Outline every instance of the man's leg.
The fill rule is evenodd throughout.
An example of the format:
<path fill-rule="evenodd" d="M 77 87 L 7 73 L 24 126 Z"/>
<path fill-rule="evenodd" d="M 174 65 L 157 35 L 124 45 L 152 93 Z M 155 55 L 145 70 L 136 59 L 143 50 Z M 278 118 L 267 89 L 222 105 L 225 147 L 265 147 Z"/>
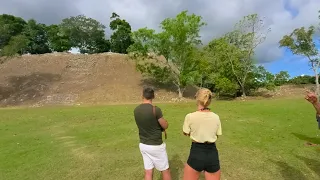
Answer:
<path fill-rule="evenodd" d="M 154 164 L 157 170 L 162 172 L 162 176 L 163 180 L 171 180 L 171 173 L 170 173 L 168 157 L 166 150 L 166 145 L 165 143 L 158 147 L 160 148 L 156 150 L 154 154 L 155 154 L 154 160 Z"/>
<path fill-rule="evenodd" d="M 171 180 L 171 175 L 169 167 L 167 170 L 162 171 L 162 174 L 163 180 Z"/>
<path fill-rule="evenodd" d="M 153 180 L 153 169 L 149 170 L 145 170 L 145 174 L 144 179 L 147 180 Z"/>
<path fill-rule="evenodd" d="M 152 160 L 150 156 L 147 152 L 148 150 L 148 146 L 141 144 L 139 146 L 143 159 L 145 172 L 145 180 L 152 180 L 153 176 L 153 172 L 154 166 Z"/>

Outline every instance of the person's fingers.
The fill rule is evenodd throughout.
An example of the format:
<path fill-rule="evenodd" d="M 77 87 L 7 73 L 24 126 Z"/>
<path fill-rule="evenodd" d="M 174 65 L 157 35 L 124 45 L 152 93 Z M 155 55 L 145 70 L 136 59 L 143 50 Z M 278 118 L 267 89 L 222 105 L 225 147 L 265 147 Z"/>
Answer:
<path fill-rule="evenodd" d="M 311 94 L 311 97 L 315 97 L 316 99 L 316 95 L 315 94 Z"/>
<path fill-rule="evenodd" d="M 307 97 L 311 98 L 313 95 L 309 93 L 310 94 L 306 94 L 306 98 Z"/>
<path fill-rule="evenodd" d="M 305 96 L 309 99 L 312 99 L 314 97 L 310 94 L 308 94 Z"/>
<path fill-rule="evenodd" d="M 315 97 L 317 96 L 313 93 L 308 93 L 307 96 L 310 97 Z"/>

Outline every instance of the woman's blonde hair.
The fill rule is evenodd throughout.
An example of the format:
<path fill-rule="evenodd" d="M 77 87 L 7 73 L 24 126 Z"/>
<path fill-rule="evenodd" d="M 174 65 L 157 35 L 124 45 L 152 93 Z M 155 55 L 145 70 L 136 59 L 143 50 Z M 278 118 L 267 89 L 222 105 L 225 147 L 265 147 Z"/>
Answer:
<path fill-rule="evenodd" d="M 206 107 L 208 107 L 210 105 L 213 94 L 209 89 L 205 88 L 202 88 L 198 90 L 195 96 L 198 103 L 203 106 Z"/>

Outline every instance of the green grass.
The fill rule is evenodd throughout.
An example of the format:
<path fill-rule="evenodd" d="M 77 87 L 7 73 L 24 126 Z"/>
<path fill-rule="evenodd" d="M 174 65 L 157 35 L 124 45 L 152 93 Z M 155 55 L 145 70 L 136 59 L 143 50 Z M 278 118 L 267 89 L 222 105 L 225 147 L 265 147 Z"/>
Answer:
<path fill-rule="evenodd" d="M 23 109 L 6 109 L 0 110 L 0 180 L 61 180 L 66 179 L 74 180 L 109 179 L 120 180 L 143 179 L 143 168 L 142 159 L 138 147 L 138 131 L 132 113 L 135 105 L 120 105 L 116 106 L 94 107 L 66 107 Z M 261 179 L 265 180 L 292 179 L 320 179 L 320 147 L 310 147 L 303 145 L 307 141 L 320 144 L 320 132 L 317 128 L 314 111 L 311 105 L 302 100 L 267 100 L 240 102 L 219 101 L 213 103 L 212 108 L 221 118 L 223 130 L 223 135 L 218 140 L 217 145 L 219 150 L 222 169 L 222 179 L 233 180 L 256 180 Z M 182 125 L 185 115 L 195 110 L 194 102 L 185 104 L 159 104 L 170 124 L 168 132 L 167 147 L 173 180 L 181 179 L 183 172 L 183 168 L 188 156 L 191 140 L 182 135 Z M 156 172 L 155 179 L 160 179 L 160 175 Z"/>

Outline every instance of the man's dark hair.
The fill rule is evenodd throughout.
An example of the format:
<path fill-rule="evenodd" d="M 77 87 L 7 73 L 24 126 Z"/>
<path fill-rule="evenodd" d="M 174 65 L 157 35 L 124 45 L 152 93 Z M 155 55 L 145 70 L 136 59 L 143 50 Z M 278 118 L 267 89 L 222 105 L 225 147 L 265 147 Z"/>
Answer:
<path fill-rule="evenodd" d="M 152 88 L 148 87 L 147 87 L 143 89 L 143 97 L 148 100 L 154 99 L 155 95 L 154 94 L 154 90 Z"/>

